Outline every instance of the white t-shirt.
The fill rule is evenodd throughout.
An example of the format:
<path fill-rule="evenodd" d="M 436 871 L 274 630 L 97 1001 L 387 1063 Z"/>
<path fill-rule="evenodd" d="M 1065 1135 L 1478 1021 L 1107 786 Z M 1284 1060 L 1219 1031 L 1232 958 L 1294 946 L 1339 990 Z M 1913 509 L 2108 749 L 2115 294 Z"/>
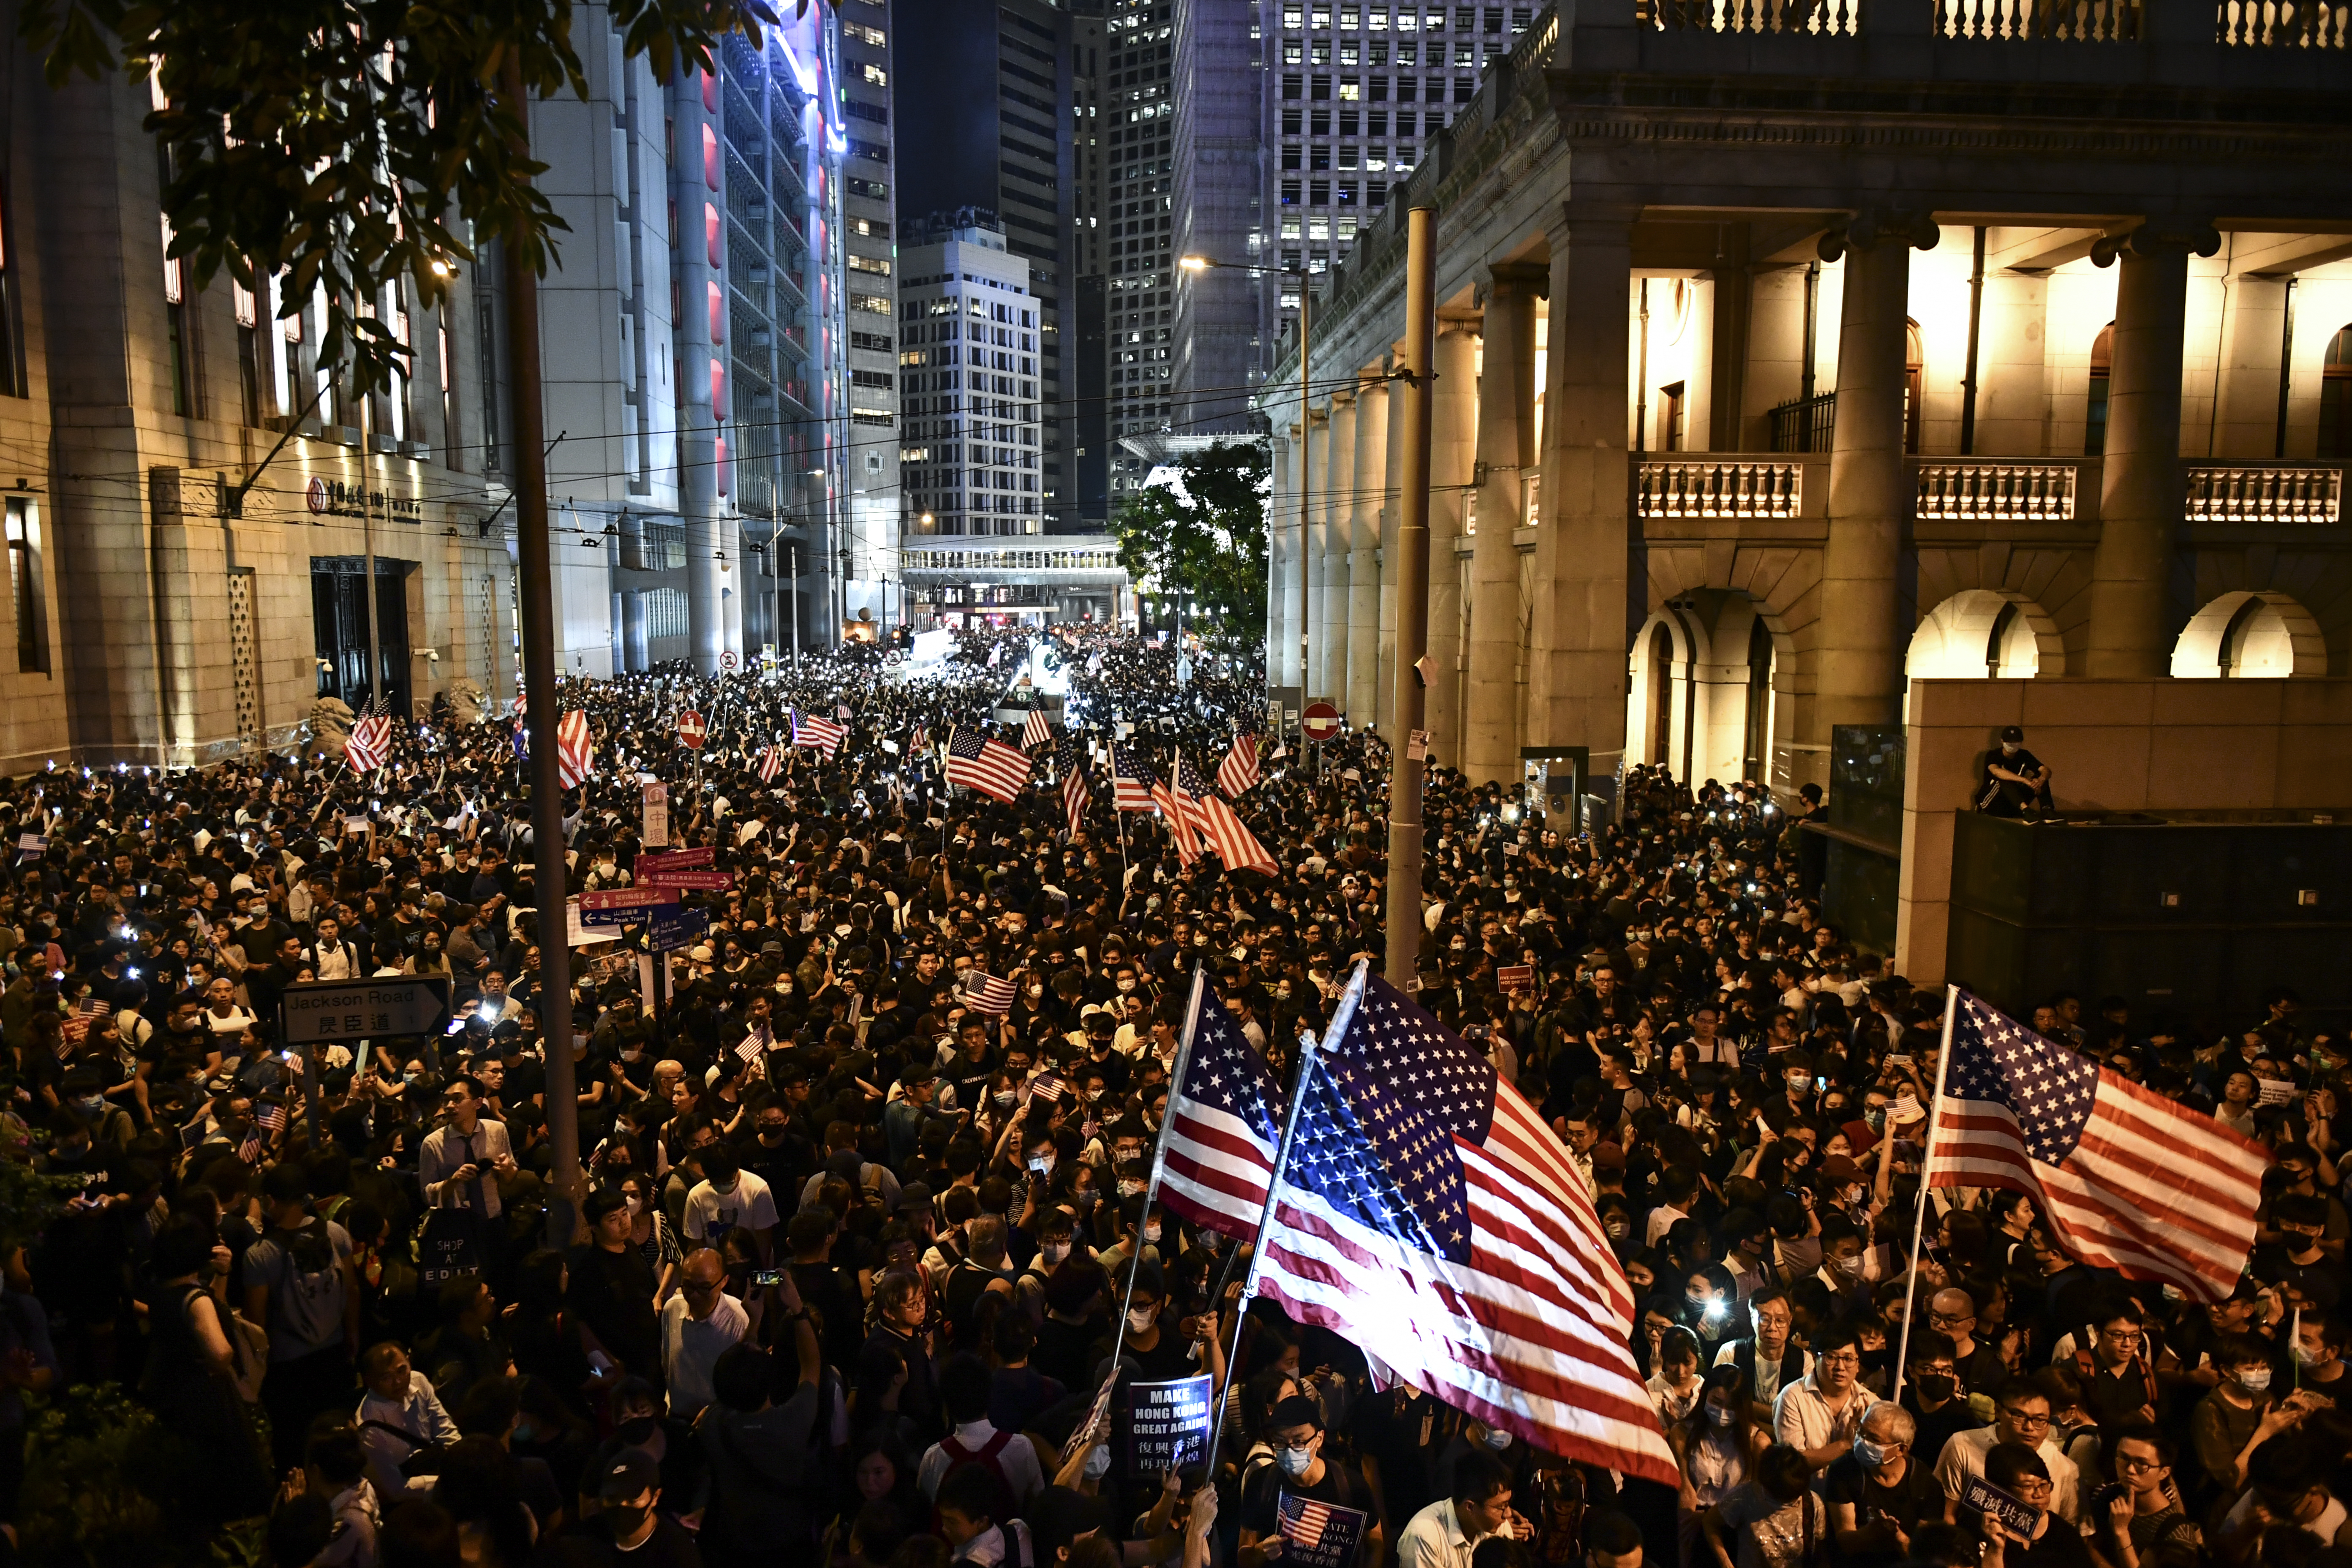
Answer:
<path fill-rule="evenodd" d="M 772 1229 L 779 1220 L 770 1184 L 750 1171 L 739 1172 L 732 1191 L 721 1194 L 708 1180 L 698 1183 L 688 1193 L 684 1210 L 685 1235 L 693 1241 L 716 1246 L 730 1227 L 740 1225 L 758 1230 Z"/>

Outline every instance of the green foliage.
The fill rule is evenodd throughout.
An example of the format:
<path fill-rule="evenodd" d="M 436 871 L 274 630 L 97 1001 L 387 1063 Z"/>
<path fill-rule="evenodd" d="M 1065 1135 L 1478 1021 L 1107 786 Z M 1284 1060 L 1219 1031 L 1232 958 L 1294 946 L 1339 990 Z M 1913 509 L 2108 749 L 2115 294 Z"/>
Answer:
<path fill-rule="evenodd" d="M 499 92 L 501 71 L 517 68 L 526 93 L 589 95 L 572 37 L 571 0 L 23 0 L 19 30 L 45 57 L 50 84 L 120 72 L 142 86 L 154 79 L 165 105 L 145 118 L 169 159 L 162 202 L 173 233 L 169 254 L 184 260 L 198 289 L 226 268 L 250 290 L 257 278 L 284 273 L 283 316 L 301 310 L 322 284 L 329 306 L 319 350 L 321 363 L 348 363 L 361 390 L 382 388 L 407 354 L 373 303 L 404 275 L 428 311 L 444 298 L 457 260 L 475 260 L 478 236 L 516 244 L 542 276 L 556 252 L 550 234 L 568 227 L 529 179 L 547 167 L 522 150 L 523 120 Z M 630 56 L 646 55 L 665 81 L 682 68 L 708 68 L 719 39 L 738 30 L 755 39 L 778 19 L 766 0 L 609 0 Z"/>
<path fill-rule="evenodd" d="M 18 1522 L 25 1561 L 78 1568 L 166 1568 L 204 1559 L 209 1532 L 182 1518 L 164 1501 L 172 1489 L 156 1485 L 159 1478 L 185 1469 L 183 1458 L 155 1415 L 131 1398 L 118 1384 L 75 1385 L 32 1414 L 28 1434 L 26 1476 Z"/>
<path fill-rule="evenodd" d="M 32 1169 L 21 1151 L 0 1146 L 0 1259 L 5 1259 L 33 1242 L 84 1184 L 77 1177 L 42 1175 Z M 0 1138 L 5 1138 L 5 1130 L 0 1128 Z"/>
<path fill-rule="evenodd" d="M 1152 487 L 1129 496 L 1108 522 L 1122 566 L 1139 583 L 1148 576 L 1158 592 L 1188 594 L 1201 629 L 1243 644 L 1261 640 L 1265 635 L 1268 566 L 1265 492 L 1270 459 L 1262 443 L 1221 441 L 1204 449 L 1184 453 L 1178 461 L 1181 485 Z"/>

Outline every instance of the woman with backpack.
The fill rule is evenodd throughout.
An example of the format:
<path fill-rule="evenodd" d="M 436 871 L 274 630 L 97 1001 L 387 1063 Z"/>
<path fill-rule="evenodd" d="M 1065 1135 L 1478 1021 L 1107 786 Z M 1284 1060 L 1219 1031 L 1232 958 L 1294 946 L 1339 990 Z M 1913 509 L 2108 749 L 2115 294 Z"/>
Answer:
<path fill-rule="evenodd" d="M 167 1428 L 185 1441 L 203 1482 L 190 1489 L 220 1521 L 248 1516 L 267 1505 L 271 1487 L 241 1386 L 257 1388 L 268 1350 L 258 1330 L 236 1318 L 226 1302 L 229 1254 L 209 1227 L 191 1216 L 174 1219 L 157 1236 L 152 1255 L 157 1282 L 150 1313 L 152 1336 L 146 1387 Z"/>

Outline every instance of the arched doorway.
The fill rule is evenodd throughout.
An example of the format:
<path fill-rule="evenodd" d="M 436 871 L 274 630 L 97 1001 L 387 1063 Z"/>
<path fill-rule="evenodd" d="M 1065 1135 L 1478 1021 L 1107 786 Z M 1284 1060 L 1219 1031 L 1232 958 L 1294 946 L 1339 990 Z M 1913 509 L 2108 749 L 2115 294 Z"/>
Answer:
<path fill-rule="evenodd" d="M 1916 320 L 1906 319 L 1906 373 L 1904 385 L 1905 411 L 1905 451 L 1916 456 L 1920 450 L 1924 368 L 1924 342 L 1919 325 Z"/>
<path fill-rule="evenodd" d="M 2316 452 L 2321 458 L 2352 458 L 2352 326 L 2346 327 L 2334 335 L 2323 363 L 2320 425 Z"/>
<path fill-rule="evenodd" d="M 1646 761 L 1654 765 L 1668 764 L 1672 761 L 1673 710 L 1672 669 L 1674 662 L 1673 639 L 1665 625 L 1654 626 L 1647 646 L 1647 710 L 1648 715 Z"/>
<path fill-rule="evenodd" d="M 2325 675 L 2327 650 L 2315 617 L 2289 595 L 2269 592 L 2240 591 L 2221 595 L 2198 611 L 2181 633 L 2171 658 L 2171 674 L 2177 679 L 2278 679 Z"/>
<path fill-rule="evenodd" d="M 2062 640 L 2053 622 L 2033 603 L 1994 589 L 1966 589 L 1939 603 L 1922 617 L 1913 634 L 1906 654 L 1906 707 L 1908 681 L 1922 679 L 2032 679 L 2042 672 L 2046 654 L 2053 672 L 2063 671 Z"/>
<path fill-rule="evenodd" d="M 1770 761 L 1774 648 L 1771 636 L 1760 615 L 1751 619 L 1747 652 L 1747 681 L 1744 722 L 1742 778 L 1761 782 L 1767 778 Z"/>
<path fill-rule="evenodd" d="M 2094 342 L 2091 353 L 2085 418 L 2084 456 L 2095 457 L 2102 456 L 2106 425 L 2113 326 L 2111 322 L 2101 330 Z"/>

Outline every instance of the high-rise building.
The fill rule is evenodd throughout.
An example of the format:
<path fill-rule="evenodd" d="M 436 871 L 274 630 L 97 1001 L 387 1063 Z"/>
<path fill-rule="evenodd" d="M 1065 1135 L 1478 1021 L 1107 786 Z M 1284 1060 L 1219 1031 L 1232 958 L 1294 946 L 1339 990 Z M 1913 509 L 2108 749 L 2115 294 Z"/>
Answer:
<path fill-rule="evenodd" d="M 1392 4 L 1388 0 L 1262 0 L 1259 17 L 1265 59 L 1263 139 L 1269 154 L 1263 178 L 1262 212 L 1276 227 L 1260 250 L 1281 267 L 1319 273 L 1349 252 L 1359 230 L 1384 209 L 1390 189 L 1412 173 L 1426 140 L 1473 98 L 1486 63 L 1505 55 L 1534 19 L 1536 5 Z M 1286 321 L 1297 309 L 1297 282 L 1285 279 L 1276 296 Z M 1264 334 L 1264 351 L 1271 354 L 1277 331 Z"/>
<path fill-rule="evenodd" d="M 1042 482 L 1043 426 L 1034 393 L 1041 316 L 1027 259 L 1011 251 L 1004 231 L 969 208 L 944 220 L 940 227 L 910 230 L 901 258 L 899 341 L 909 407 L 909 438 L 901 472 L 916 519 L 915 536 L 1033 535 L 1045 531 L 1046 503 Z"/>
<path fill-rule="evenodd" d="M 846 545 L 850 552 L 848 616 L 852 631 L 867 624 L 885 628 L 897 618 L 889 604 L 898 546 L 908 512 L 900 479 L 900 424 L 896 331 L 895 140 L 892 131 L 892 14 L 889 0 L 853 0 L 841 10 L 841 42 L 847 145 L 843 181 L 843 228 L 848 281 L 848 386 Z"/>
<path fill-rule="evenodd" d="M 1110 0 L 1106 8 L 1107 48 L 1102 66 L 1104 217 L 1107 225 L 1106 271 L 1108 433 L 1113 445 L 1108 471 L 1109 507 L 1143 485 L 1148 466 L 1118 444 L 1120 437 L 1164 429 L 1180 414 L 1171 401 L 1173 369 L 1175 129 L 1178 110 L 1174 95 L 1177 0 Z"/>
<path fill-rule="evenodd" d="M 1173 58 L 1172 227 L 1176 258 L 1202 257 L 1223 267 L 1175 272 L 1170 431 L 1177 435 L 1232 435 L 1259 427 L 1247 405 L 1273 339 L 1276 291 L 1274 279 L 1237 268 L 1278 264 L 1264 233 L 1265 145 L 1262 138 L 1264 43 L 1258 0 L 1182 0 L 1177 5 Z"/>
<path fill-rule="evenodd" d="M 1078 443 L 1073 395 L 1078 167 L 1073 128 L 1072 14 L 1048 0 L 1002 0 L 991 6 L 961 0 L 897 0 L 893 90 L 900 128 L 926 154 L 900 169 L 896 205 L 900 230 L 937 218 L 936 232 L 954 230 L 961 216 L 975 218 L 1003 234 L 1006 254 L 1024 259 L 1037 323 L 1030 389 L 989 397 L 1027 399 L 1034 406 L 1022 416 L 982 416 L 931 406 L 905 409 L 907 447 L 973 437 L 952 422 L 982 416 L 1003 426 L 1024 417 L 1039 427 L 1039 516 L 1058 530 L 1073 526 L 1071 463 Z"/>

